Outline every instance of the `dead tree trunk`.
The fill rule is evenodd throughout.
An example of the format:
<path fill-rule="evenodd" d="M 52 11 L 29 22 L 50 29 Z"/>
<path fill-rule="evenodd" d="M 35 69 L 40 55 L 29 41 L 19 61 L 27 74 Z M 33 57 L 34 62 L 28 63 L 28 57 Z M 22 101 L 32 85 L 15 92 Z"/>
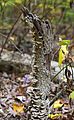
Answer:
<path fill-rule="evenodd" d="M 39 83 L 38 84 L 39 89 L 40 87 L 41 92 L 43 92 L 43 95 L 45 98 L 46 94 L 47 96 L 50 90 L 50 65 L 52 54 L 51 56 L 52 50 L 53 36 L 51 26 L 48 21 L 42 21 L 35 15 L 34 15 L 31 13 L 25 8 L 23 9 L 22 10 L 24 14 L 24 18 L 25 16 L 33 25 L 34 38 L 33 53 L 32 69 L 33 74 L 36 79 L 37 79 Z"/>
<path fill-rule="evenodd" d="M 38 82 L 37 86 L 35 86 L 34 90 L 31 97 L 32 97 L 31 100 L 31 104 L 32 102 L 30 109 L 31 107 L 31 117 L 27 119 L 36 120 L 47 120 L 47 105 L 45 103 L 46 98 L 49 94 L 50 88 L 50 81 L 51 83 L 50 76 L 50 65 L 52 54 L 51 55 L 52 48 L 53 36 L 52 32 L 51 27 L 48 21 L 42 21 L 35 15 L 34 15 L 31 13 L 25 8 L 22 9 L 22 10 L 24 14 L 24 18 L 25 16 L 33 25 L 34 40 L 33 45 L 33 55 L 32 59 L 33 57 L 32 64 L 32 73 L 34 77 L 34 78 L 38 80 Z M 39 94 L 40 92 L 41 94 L 41 95 Z M 38 109 L 38 113 L 37 111 Z"/>
<path fill-rule="evenodd" d="M 51 46 L 50 48 L 51 44 L 51 40 L 53 40 L 50 38 L 53 38 L 49 35 L 51 35 L 50 33 L 50 29 L 48 28 L 47 27 L 45 22 L 38 21 L 40 22 L 39 30 L 41 28 L 42 30 L 40 31 L 36 29 L 38 28 L 34 27 L 35 29 L 34 43 L 33 54 L 33 61 L 32 70 L 33 74 L 38 81 L 38 83 L 39 81 L 38 86 L 43 94 L 44 99 L 46 96 L 48 96 L 48 94 L 50 90 L 50 81 L 51 83 L 50 78 L 50 70 L 51 54 Z M 37 20 L 36 22 L 38 22 Z"/>

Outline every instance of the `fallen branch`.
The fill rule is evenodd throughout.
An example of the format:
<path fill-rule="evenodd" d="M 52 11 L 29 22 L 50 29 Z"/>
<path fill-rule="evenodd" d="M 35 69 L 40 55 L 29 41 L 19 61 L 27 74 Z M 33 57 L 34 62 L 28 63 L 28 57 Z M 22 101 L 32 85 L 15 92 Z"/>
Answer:
<path fill-rule="evenodd" d="M 58 95 L 54 95 L 56 96 L 49 102 L 49 107 L 58 99 L 63 92 L 65 90 L 61 89 L 57 94 Z"/>

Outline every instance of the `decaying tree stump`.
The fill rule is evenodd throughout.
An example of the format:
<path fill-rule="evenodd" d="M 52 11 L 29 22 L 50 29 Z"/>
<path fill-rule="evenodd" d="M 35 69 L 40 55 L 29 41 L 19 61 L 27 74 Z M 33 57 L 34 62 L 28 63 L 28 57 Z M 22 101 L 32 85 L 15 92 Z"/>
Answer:
<path fill-rule="evenodd" d="M 43 94 L 44 100 L 46 97 L 47 96 L 48 96 L 50 89 L 50 65 L 52 54 L 52 50 L 53 36 L 51 26 L 47 20 L 45 21 L 41 21 L 40 18 L 39 18 L 35 15 L 34 15 L 28 11 L 29 10 L 24 7 L 22 10 L 25 18 L 29 20 L 29 23 L 30 21 L 33 25 L 34 40 L 33 45 L 33 56 L 32 67 L 32 71 L 33 75 L 38 81 L 38 86 L 40 89 L 40 90 Z"/>
<path fill-rule="evenodd" d="M 28 120 L 47 120 L 48 118 L 47 119 L 48 110 L 48 106 L 46 102 L 46 100 L 49 94 L 50 88 L 51 79 L 50 78 L 50 66 L 52 55 L 52 50 L 53 36 L 51 26 L 48 21 L 41 21 L 40 18 L 39 18 L 35 15 L 34 15 L 28 11 L 28 9 L 24 7 L 22 10 L 23 14 L 24 14 L 24 18 L 28 19 L 33 25 L 31 26 L 33 26 L 32 30 L 33 28 L 34 39 L 33 44 L 33 48 L 32 65 L 32 74 L 34 78 L 38 80 L 38 84 L 35 85 L 33 91 L 32 90 L 30 97 L 31 95 L 31 103 L 29 107 L 30 107 L 29 112 L 29 116 Z"/>

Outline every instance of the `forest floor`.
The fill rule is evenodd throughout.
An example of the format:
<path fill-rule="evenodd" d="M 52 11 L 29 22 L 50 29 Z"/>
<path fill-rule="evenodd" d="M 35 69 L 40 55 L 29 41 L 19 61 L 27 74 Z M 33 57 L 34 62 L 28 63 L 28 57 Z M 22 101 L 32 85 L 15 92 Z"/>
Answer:
<path fill-rule="evenodd" d="M 31 87 L 31 83 L 28 78 L 29 76 L 30 71 L 25 73 L 21 76 L 20 76 L 14 72 L 14 69 L 12 73 L 11 72 L 1 71 L 0 74 L 0 120 L 28 120 L 27 115 L 27 106 L 28 106 L 30 101 L 30 97 L 27 94 L 29 90 L 30 90 L 32 86 Z M 68 84 L 66 80 L 67 79 L 63 77 L 64 80 L 61 79 L 61 74 L 54 79 L 53 79 L 56 73 L 53 70 L 55 69 L 56 72 L 57 64 L 55 61 L 54 63 L 52 62 L 53 63 L 52 66 L 53 67 L 51 71 L 52 73 L 51 89 L 49 95 L 49 106 L 48 119 L 51 120 L 74 120 L 74 88 L 74 81 L 70 87 Z M 52 103 L 50 106 L 50 102 Z M 53 66 L 54 64 L 55 66 L 55 67 Z M 29 65 L 31 65 L 30 63 Z M 58 70 L 57 72 L 59 72 Z"/>

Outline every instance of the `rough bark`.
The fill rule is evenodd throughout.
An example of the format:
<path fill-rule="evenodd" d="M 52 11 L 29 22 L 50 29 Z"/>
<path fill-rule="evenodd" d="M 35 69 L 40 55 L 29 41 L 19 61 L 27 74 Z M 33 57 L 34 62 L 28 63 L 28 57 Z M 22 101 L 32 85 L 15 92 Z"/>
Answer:
<path fill-rule="evenodd" d="M 33 63 L 32 70 L 33 74 L 38 81 L 39 83 L 38 82 L 38 86 L 40 89 L 42 93 L 43 91 L 43 95 L 45 98 L 50 88 L 50 78 L 48 70 L 47 71 L 45 64 L 46 66 L 46 63 L 44 54 L 44 50 L 43 47 L 44 49 L 43 44 L 43 37 L 39 38 L 38 31 L 36 31 L 35 34 L 34 48 L 33 51 Z"/>
<path fill-rule="evenodd" d="M 32 72 L 34 76 L 38 81 L 39 83 L 38 82 L 38 87 L 39 87 L 41 92 L 43 92 L 43 94 L 44 100 L 45 98 L 48 94 L 50 90 L 50 65 L 52 54 L 51 55 L 52 51 L 52 47 L 53 37 L 51 26 L 48 21 L 41 21 L 40 18 L 39 18 L 35 15 L 34 15 L 28 11 L 29 10 L 24 7 L 22 10 L 24 14 L 24 18 L 25 16 L 33 25 L 34 38 L 33 53 L 32 69 Z"/>
<path fill-rule="evenodd" d="M 31 13 L 25 8 L 22 9 L 22 10 L 24 14 L 24 18 L 25 16 L 33 25 L 34 40 L 33 44 L 33 48 L 32 65 L 32 73 L 34 78 L 38 80 L 38 85 L 37 83 L 35 87 L 34 85 L 34 90 L 32 91 L 30 97 L 31 95 L 31 100 L 29 114 L 30 112 L 29 116 L 31 116 L 27 119 L 36 120 L 47 120 L 48 118 L 47 119 L 48 111 L 48 105 L 46 101 L 48 95 L 49 95 L 51 79 L 50 78 L 50 65 L 52 54 L 51 55 L 52 51 L 52 48 L 53 36 L 52 32 L 51 27 L 48 21 L 42 21 L 35 15 L 34 15 Z"/>

